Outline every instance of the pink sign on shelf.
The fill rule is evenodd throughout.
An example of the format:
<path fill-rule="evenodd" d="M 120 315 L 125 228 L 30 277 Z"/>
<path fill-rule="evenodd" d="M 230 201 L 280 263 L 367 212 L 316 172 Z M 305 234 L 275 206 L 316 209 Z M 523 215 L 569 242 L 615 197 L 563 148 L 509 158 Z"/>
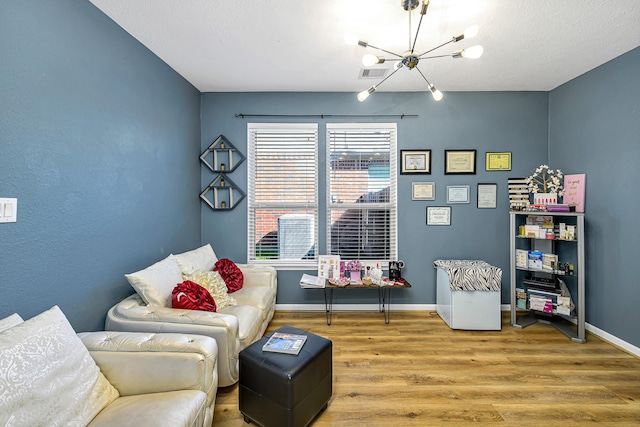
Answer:
<path fill-rule="evenodd" d="M 566 204 L 571 205 L 576 207 L 576 212 L 584 212 L 585 206 L 585 196 L 586 174 L 576 174 L 572 175 L 564 175 L 564 195 L 563 202 Z"/>

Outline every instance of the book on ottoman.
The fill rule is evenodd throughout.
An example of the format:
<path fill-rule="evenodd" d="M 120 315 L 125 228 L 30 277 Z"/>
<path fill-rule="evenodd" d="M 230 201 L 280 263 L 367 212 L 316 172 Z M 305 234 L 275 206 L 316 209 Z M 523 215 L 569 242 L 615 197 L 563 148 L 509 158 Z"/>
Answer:
<path fill-rule="evenodd" d="M 261 350 L 266 351 L 291 354 L 297 355 L 299 353 L 307 338 L 305 335 L 291 334 L 275 332 L 263 346 Z"/>

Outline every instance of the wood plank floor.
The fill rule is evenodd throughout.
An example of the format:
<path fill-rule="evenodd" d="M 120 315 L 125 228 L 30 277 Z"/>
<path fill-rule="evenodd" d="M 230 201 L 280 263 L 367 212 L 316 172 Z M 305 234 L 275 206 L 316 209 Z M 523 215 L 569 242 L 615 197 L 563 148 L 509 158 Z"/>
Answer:
<path fill-rule="evenodd" d="M 312 423 L 314 427 L 337 426 L 458 426 L 474 424 L 517 426 L 640 426 L 640 359 L 590 334 L 586 344 L 573 343 L 550 325 L 536 324 L 524 329 L 510 327 L 508 313 L 503 314 L 502 331 L 469 331 L 451 330 L 434 311 L 391 312 L 391 324 L 385 325 L 381 314 L 374 312 L 334 312 L 332 326 L 326 326 L 324 312 L 289 312 L 277 311 L 269 326 L 268 332 L 288 324 L 330 339 L 333 343 L 333 395 L 326 410 Z M 238 389 L 237 385 L 218 390 L 213 426 L 234 427 L 247 426 L 238 409 Z"/>

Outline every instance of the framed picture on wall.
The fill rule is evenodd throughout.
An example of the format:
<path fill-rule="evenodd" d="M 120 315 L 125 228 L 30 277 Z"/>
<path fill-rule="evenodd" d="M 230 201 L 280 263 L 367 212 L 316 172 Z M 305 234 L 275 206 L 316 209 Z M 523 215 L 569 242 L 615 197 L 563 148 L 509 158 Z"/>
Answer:
<path fill-rule="evenodd" d="M 412 200 L 435 200 L 435 182 L 412 182 Z"/>
<path fill-rule="evenodd" d="M 451 225 L 451 206 L 427 206 L 427 225 Z"/>
<path fill-rule="evenodd" d="M 469 149 L 467 150 L 445 150 L 445 174 L 476 174 L 476 149 Z"/>
<path fill-rule="evenodd" d="M 447 186 L 446 189 L 447 204 L 462 203 L 470 203 L 470 198 L 469 194 L 470 187 L 467 185 L 456 185 L 452 186 Z"/>
<path fill-rule="evenodd" d="M 485 167 L 486 171 L 511 171 L 511 152 L 486 152 Z"/>
<path fill-rule="evenodd" d="M 401 150 L 401 174 L 431 174 L 431 150 Z"/>
<path fill-rule="evenodd" d="M 477 208 L 482 209 L 492 209 L 497 207 L 497 183 L 478 183 L 477 188 Z"/>

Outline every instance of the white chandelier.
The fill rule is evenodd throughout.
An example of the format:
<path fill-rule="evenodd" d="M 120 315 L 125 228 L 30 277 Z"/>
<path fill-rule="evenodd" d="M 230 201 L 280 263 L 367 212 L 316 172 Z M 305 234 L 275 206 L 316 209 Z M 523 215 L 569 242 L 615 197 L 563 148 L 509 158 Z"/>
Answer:
<path fill-rule="evenodd" d="M 361 102 L 368 98 L 370 94 L 376 91 L 377 87 L 383 83 L 400 69 L 417 70 L 425 81 L 435 101 L 439 101 L 443 98 L 443 94 L 432 84 L 427 79 L 418 66 L 419 60 L 446 57 L 476 59 L 482 56 L 483 51 L 483 47 L 478 45 L 456 51 L 449 55 L 445 55 L 425 56 L 432 52 L 450 43 L 455 43 L 461 40 L 474 37 L 478 32 L 479 27 L 474 25 L 465 30 L 463 34 L 454 37 L 450 40 L 440 45 L 426 51 L 420 54 L 416 53 L 415 48 L 423 17 L 426 15 L 429 4 L 429 0 L 401 0 L 401 5 L 405 11 L 409 13 L 409 49 L 402 54 L 395 53 L 369 44 L 365 41 L 360 40 L 352 37 L 346 37 L 345 41 L 350 44 L 376 49 L 394 56 L 396 58 L 385 58 L 377 55 L 367 54 L 363 57 L 362 62 L 365 67 L 368 67 L 388 61 L 397 60 L 394 71 L 377 84 L 372 86 L 368 89 L 359 93 L 356 98 Z M 422 3 L 420 14 L 420 18 L 413 42 L 411 42 L 411 12 L 418 7 Z"/>

